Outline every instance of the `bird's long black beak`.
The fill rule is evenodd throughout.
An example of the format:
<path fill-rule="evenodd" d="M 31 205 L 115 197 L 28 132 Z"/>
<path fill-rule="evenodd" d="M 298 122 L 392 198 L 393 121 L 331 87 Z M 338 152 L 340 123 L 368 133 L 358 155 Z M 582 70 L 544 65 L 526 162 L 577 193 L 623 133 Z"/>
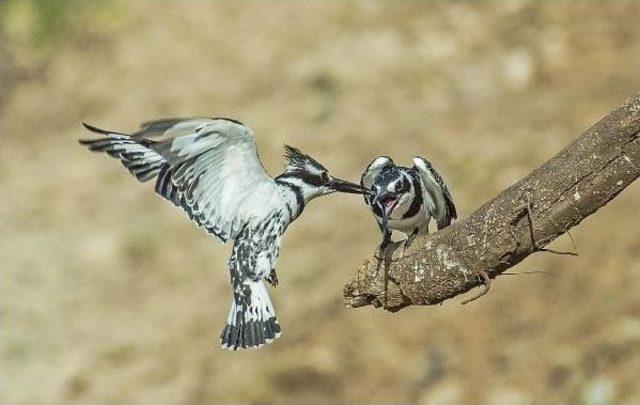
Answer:
<path fill-rule="evenodd" d="M 339 192 L 359 194 L 372 194 L 371 190 L 364 187 L 360 185 L 343 180 L 338 178 L 332 177 L 330 181 L 326 183 L 326 187 Z"/>
<path fill-rule="evenodd" d="M 382 223 L 381 225 L 385 234 L 388 232 L 388 224 L 389 218 L 394 207 L 395 209 L 395 204 L 390 205 L 384 203 L 385 199 L 386 199 L 392 195 L 388 192 L 384 191 L 379 191 L 374 197 L 371 202 L 372 206 L 378 206 L 382 214 Z"/>

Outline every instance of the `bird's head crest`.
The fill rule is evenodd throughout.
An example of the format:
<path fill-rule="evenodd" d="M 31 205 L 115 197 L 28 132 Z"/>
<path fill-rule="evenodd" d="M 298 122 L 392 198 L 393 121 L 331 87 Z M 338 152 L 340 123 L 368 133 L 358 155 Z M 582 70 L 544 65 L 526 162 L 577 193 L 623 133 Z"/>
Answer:
<path fill-rule="evenodd" d="M 301 152 L 299 149 L 288 145 L 284 145 L 285 152 L 284 156 L 286 160 L 285 167 L 285 172 L 305 172 L 317 175 L 328 172 L 328 170 L 321 164 L 310 156 Z"/>

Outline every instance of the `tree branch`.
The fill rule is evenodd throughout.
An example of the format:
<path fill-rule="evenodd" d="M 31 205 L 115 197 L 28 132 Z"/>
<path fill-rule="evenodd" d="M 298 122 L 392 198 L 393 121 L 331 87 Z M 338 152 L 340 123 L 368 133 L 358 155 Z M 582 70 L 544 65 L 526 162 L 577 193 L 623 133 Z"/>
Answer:
<path fill-rule="evenodd" d="M 640 93 L 603 118 L 579 138 L 542 166 L 486 203 L 470 216 L 441 231 L 417 238 L 404 253 L 402 248 L 390 252 L 382 263 L 374 257 L 365 261 L 359 269 L 356 277 L 345 286 L 344 294 L 347 305 L 353 307 L 373 305 L 393 312 L 410 305 L 434 305 L 482 285 L 487 292 L 491 280 L 535 252 L 543 250 L 545 246 L 609 202 L 640 175 Z"/>

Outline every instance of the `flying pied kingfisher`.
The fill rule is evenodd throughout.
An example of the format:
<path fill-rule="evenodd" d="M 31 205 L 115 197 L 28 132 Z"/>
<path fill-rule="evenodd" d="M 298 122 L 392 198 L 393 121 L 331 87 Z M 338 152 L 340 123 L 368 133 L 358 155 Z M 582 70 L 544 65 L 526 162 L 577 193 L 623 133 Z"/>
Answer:
<path fill-rule="evenodd" d="M 361 178 L 361 186 L 372 189 L 372 194 L 364 196 L 365 201 L 371 208 L 381 231 L 383 238 L 380 247 L 381 253 L 385 250 L 391 240 L 391 231 L 396 230 L 407 234 L 406 249 L 419 233 L 427 233 L 431 218 L 436 219 L 438 230 L 450 225 L 452 220 L 457 218 L 456 209 L 449 191 L 441 176 L 426 159 L 419 157 L 413 157 L 413 167 L 409 168 L 398 166 L 388 156 L 380 156 L 372 161 L 365 170 Z"/>
<path fill-rule="evenodd" d="M 364 194 L 370 192 L 366 188 L 331 176 L 326 168 L 311 157 L 293 147 L 285 145 L 286 164 L 283 173 L 274 179 L 267 174 L 258 157 L 254 135 L 250 128 L 235 120 L 224 118 L 187 118 L 154 121 L 143 124 L 139 130 L 131 134 L 108 131 L 84 124 L 87 129 L 103 136 L 97 139 L 79 141 L 92 151 L 105 153 L 118 159 L 141 182 L 155 179 L 155 192 L 182 209 L 195 223 L 223 242 L 234 240 L 231 256 L 228 263 L 233 291 L 233 301 L 220 341 L 222 347 L 230 350 L 259 347 L 278 338 L 281 330 L 263 280 L 274 286 L 278 284 L 275 268 L 283 234 L 290 223 L 300 216 L 306 204 L 314 198 L 336 192 Z"/>

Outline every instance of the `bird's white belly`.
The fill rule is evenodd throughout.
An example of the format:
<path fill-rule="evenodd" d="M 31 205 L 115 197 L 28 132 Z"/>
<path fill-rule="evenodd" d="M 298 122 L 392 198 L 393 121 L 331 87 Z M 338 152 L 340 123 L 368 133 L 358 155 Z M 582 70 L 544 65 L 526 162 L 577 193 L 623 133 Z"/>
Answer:
<path fill-rule="evenodd" d="M 418 214 L 413 217 L 405 219 L 396 219 L 390 218 L 388 223 L 390 229 L 398 231 L 409 234 L 413 232 L 413 230 L 417 228 L 421 231 L 425 228 L 427 228 L 431 217 L 421 210 Z"/>

